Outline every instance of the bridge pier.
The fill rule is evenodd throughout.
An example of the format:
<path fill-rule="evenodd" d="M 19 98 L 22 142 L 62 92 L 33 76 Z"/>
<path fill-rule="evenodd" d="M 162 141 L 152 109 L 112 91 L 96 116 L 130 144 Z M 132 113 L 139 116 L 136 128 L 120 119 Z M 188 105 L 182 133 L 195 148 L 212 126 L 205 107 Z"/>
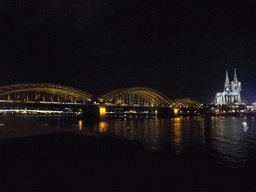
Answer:
<path fill-rule="evenodd" d="M 99 106 L 91 105 L 89 106 L 83 106 L 82 109 L 82 119 L 86 121 L 92 121 L 105 120 L 106 116 L 106 108 L 102 106 Z"/>
<path fill-rule="evenodd" d="M 157 118 L 170 118 L 175 116 L 176 110 L 171 108 L 159 107 L 157 110 Z"/>

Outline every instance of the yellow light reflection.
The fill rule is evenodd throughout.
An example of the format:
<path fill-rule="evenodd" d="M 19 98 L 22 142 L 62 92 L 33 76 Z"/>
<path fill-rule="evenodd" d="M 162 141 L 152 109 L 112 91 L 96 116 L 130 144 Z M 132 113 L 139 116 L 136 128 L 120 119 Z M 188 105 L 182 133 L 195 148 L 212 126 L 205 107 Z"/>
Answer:
<path fill-rule="evenodd" d="M 181 125 L 180 123 L 181 119 L 180 117 L 178 118 L 174 118 L 174 125 L 173 123 L 174 127 L 174 135 L 175 135 L 174 139 L 174 143 L 179 153 L 181 149 L 180 148 L 181 143 L 182 139 Z"/>
<path fill-rule="evenodd" d="M 84 120 L 79 120 L 79 130 L 82 130 L 82 121 Z"/>
<path fill-rule="evenodd" d="M 107 123 L 105 122 L 99 122 L 99 132 L 102 133 L 107 131 Z"/>

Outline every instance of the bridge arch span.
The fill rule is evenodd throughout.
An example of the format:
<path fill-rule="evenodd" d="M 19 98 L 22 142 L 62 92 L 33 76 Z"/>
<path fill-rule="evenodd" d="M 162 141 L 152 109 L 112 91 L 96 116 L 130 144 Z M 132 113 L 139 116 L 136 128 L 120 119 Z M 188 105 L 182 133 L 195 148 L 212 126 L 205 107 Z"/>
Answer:
<path fill-rule="evenodd" d="M 151 88 L 143 87 L 129 87 L 131 88 L 127 88 L 115 90 L 105 94 L 100 97 L 99 100 L 103 101 L 109 103 L 107 102 L 118 104 L 130 104 L 149 105 L 159 105 L 157 106 L 166 105 L 173 105 L 173 102 L 166 96 L 160 92 Z"/>
<path fill-rule="evenodd" d="M 202 106 L 201 105 L 199 102 L 191 98 L 180 98 L 175 100 L 174 99 L 175 106 L 181 106 L 179 105 L 183 106 L 198 107 Z"/>
<path fill-rule="evenodd" d="M 9 95 L 17 93 L 18 97 L 17 95 L 18 98 L 24 96 L 24 92 L 34 92 L 35 96 L 37 92 L 37 97 L 41 97 L 41 101 L 44 97 L 39 94 L 44 93 L 51 94 L 65 98 L 72 101 L 73 100 L 91 101 L 93 99 L 93 95 L 86 92 L 82 90 L 67 86 L 57 84 L 43 83 L 25 83 L 23 84 L 16 84 L 4 86 L 0 87 L 0 97 L 5 95 Z M 21 94 L 19 96 L 19 92 L 20 93 L 23 93 L 23 95 Z M 24 100 L 26 99 L 25 97 Z"/>

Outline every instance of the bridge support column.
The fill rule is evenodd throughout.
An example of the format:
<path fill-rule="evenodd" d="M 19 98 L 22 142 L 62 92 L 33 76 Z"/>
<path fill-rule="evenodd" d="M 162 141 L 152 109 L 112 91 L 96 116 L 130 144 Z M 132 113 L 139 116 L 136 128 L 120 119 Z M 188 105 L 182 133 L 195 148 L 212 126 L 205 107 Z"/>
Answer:
<path fill-rule="evenodd" d="M 179 115 L 179 111 L 176 107 L 174 110 L 174 117 L 180 116 Z"/>
<path fill-rule="evenodd" d="M 106 118 L 106 107 L 101 107 L 103 106 L 99 107 L 99 117 L 101 121 L 104 121 Z"/>
<path fill-rule="evenodd" d="M 99 121 L 105 120 L 106 116 L 106 108 L 104 107 L 92 105 L 93 106 L 84 106 L 82 109 L 82 116 L 83 120 L 88 121 L 97 121 L 101 120 Z"/>
<path fill-rule="evenodd" d="M 98 120 L 99 118 L 99 110 L 98 106 L 86 106 L 82 108 L 82 116 L 83 120 L 87 121 L 91 121 Z"/>
<path fill-rule="evenodd" d="M 174 113 L 175 115 L 174 110 L 175 109 L 170 108 L 160 107 L 157 109 L 157 118 L 167 118 L 174 117 Z"/>

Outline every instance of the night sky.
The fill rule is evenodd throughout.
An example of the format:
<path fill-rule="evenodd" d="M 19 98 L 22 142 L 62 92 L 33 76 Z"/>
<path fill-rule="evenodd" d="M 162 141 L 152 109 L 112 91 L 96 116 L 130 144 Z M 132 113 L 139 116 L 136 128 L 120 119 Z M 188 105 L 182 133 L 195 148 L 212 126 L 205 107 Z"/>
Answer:
<path fill-rule="evenodd" d="M 0 5 L 0 19 L 1 23 L 0 34 L 1 44 L 0 67 L 0 86 L 18 83 L 50 83 L 66 85 L 81 89 L 93 94 L 98 94 L 121 88 L 137 86 L 149 87 L 158 90 L 170 98 L 190 97 L 204 103 L 209 103 L 213 101 L 215 93 L 223 91 L 226 71 L 228 69 L 230 81 L 233 81 L 233 69 L 237 69 L 237 76 L 242 86 L 242 101 L 249 104 L 256 101 L 256 81 L 255 76 L 256 52 L 256 3 L 252 4 L 247 1 L 226 1 L 182 0 L 82 0 L 1 0 Z"/>

